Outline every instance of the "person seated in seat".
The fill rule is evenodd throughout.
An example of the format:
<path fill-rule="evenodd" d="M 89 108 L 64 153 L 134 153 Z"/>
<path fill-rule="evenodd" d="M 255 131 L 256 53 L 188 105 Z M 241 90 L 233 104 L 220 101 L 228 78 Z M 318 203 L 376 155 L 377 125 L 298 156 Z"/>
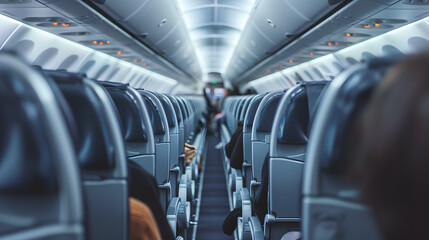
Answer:
<path fill-rule="evenodd" d="M 128 178 L 129 194 L 129 198 L 134 198 L 148 206 L 155 220 L 160 233 L 163 240 L 168 240 L 175 239 L 175 237 L 166 218 L 165 212 L 162 208 L 161 203 L 159 199 L 159 191 L 157 183 L 155 178 L 136 163 L 132 161 L 128 161 L 129 179 Z"/>
<path fill-rule="evenodd" d="M 363 199 L 370 207 L 383 237 L 390 240 L 417 239 L 429 239 L 429 232 L 427 228 L 427 218 L 429 214 L 429 182 L 427 178 L 429 171 L 429 67 L 429 54 L 412 56 L 396 64 L 388 71 L 380 85 L 375 91 L 361 117 L 354 126 L 349 145 L 347 150 L 349 158 L 353 161 L 348 176 L 360 187 Z"/>
<path fill-rule="evenodd" d="M 225 151 L 226 155 L 230 160 L 230 166 L 235 169 L 240 170 L 242 169 L 243 159 L 243 127 L 244 121 L 240 121 L 239 123 L 238 121 L 237 127 L 230 140 L 225 146 Z"/>
<path fill-rule="evenodd" d="M 161 236 L 157 225 L 155 221 L 151 211 L 147 205 L 141 202 L 134 198 L 129 198 L 130 218 L 130 222 L 129 227 L 130 225 L 129 238 L 131 240 L 161 240 Z"/>

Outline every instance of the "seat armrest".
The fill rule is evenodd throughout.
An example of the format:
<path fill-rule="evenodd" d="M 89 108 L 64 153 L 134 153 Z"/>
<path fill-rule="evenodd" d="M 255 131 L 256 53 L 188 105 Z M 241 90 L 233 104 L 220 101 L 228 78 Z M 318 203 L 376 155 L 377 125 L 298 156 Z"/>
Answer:
<path fill-rule="evenodd" d="M 178 164 L 180 168 L 182 174 L 186 173 L 185 172 L 186 162 L 185 158 L 185 154 L 181 154 L 180 156 L 179 154 L 179 159 Z"/>
<path fill-rule="evenodd" d="M 264 233 L 262 227 L 258 218 L 254 216 L 249 218 L 249 226 L 252 238 L 252 240 L 264 240 Z"/>
<path fill-rule="evenodd" d="M 240 192 L 241 199 L 242 215 L 242 225 L 243 223 L 242 229 L 245 229 L 245 225 L 248 223 L 249 219 L 252 215 L 252 207 L 249 192 L 247 188 L 242 188 Z"/>
<path fill-rule="evenodd" d="M 174 235 L 176 236 L 177 224 L 178 218 L 177 218 L 179 213 L 180 199 L 176 197 L 170 201 L 167 211 L 167 219 L 172 230 Z"/>
<path fill-rule="evenodd" d="M 242 174 L 241 170 L 236 170 L 235 186 L 235 191 L 239 192 L 243 186 L 243 181 Z"/>
<path fill-rule="evenodd" d="M 186 202 L 187 200 L 187 177 L 186 175 L 182 175 L 179 186 L 179 191 L 178 195 L 182 202 Z"/>
<path fill-rule="evenodd" d="M 250 196 L 253 200 L 255 198 L 256 190 L 256 188 L 260 186 L 261 184 L 261 182 L 257 182 L 256 180 L 251 180 L 250 183 Z"/>

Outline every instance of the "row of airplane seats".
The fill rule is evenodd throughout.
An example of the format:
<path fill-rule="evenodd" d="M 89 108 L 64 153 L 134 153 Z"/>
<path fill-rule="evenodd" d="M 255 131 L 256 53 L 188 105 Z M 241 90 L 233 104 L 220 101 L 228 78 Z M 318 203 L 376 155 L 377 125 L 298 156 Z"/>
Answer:
<path fill-rule="evenodd" d="M 224 154 L 224 169 L 231 197 L 230 209 L 242 207 L 242 214 L 237 220 L 236 238 L 241 239 L 281 239 L 287 232 L 299 231 L 305 239 L 382 239 L 367 207 L 360 201 L 358 188 L 350 184 L 344 176 L 344 172 L 347 167 L 345 152 L 349 132 L 352 125 L 386 72 L 398 59 L 390 59 L 374 59 L 355 65 L 343 72 L 332 81 L 320 81 L 302 82 L 286 90 L 247 96 L 232 96 L 225 99 L 223 108 L 226 116 L 220 130 L 223 144 L 228 143 L 239 121 L 243 121 L 243 141 L 236 144 L 243 144 L 243 166 L 241 170 L 230 168 L 228 157 Z M 261 173 L 264 157 L 269 154 L 267 190 L 267 212 L 262 223 L 255 214 L 255 196 L 261 185 L 262 177 Z"/>
<path fill-rule="evenodd" d="M 195 177 L 186 173 L 186 168 L 199 164 L 200 159 L 196 157 L 186 166 L 184 158 L 184 143 L 188 142 L 201 149 L 204 144 L 205 132 L 198 123 L 203 121 L 206 101 L 200 96 L 170 96 L 141 89 L 134 89 L 126 84 L 98 81 L 87 78 L 84 74 L 43 70 L 30 66 L 13 54 L 0 53 L 2 84 L 1 118 L 3 131 L 1 145 L 1 203 L 2 220 L 0 237 L 6 239 L 128 239 L 129 233 L 129 161 L 133 162 L 155 177 L 159 189 L 161 204 L 174 235 L 186 238 L 186 230 L 191 222 L 193 197 L 188 194 L 193 192 Z"/>

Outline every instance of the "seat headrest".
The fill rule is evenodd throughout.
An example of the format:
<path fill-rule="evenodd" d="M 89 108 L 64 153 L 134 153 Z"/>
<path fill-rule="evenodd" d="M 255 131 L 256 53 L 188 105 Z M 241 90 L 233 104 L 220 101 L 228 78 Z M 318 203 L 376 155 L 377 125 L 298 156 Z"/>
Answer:
<path fill-rule="evenodd" d="M 184 101 L 183 103 L 183 99 L 179 98 L 177 98 L 177 100 L 181 109 L 182 115 L 184 120 L 185 119 L 189 117 L 189 113 L 186 107 Z"/>
<path fill-rule="evenodd" d="M 106 89 L 110 95 L 113 100 L 115 105 L 118 110 L 119 117 L 122 123 L 122 134 L 125 142 L 134 143 L 143 143 L 148 141 L 147 135 L 147 131 L 145 125 L 143 121 L 143 117 L 139 108 L 137 104 L 131 96 L 127 92 L 127 87 L 121 87 L 111 86 L 107 85 Z"/>
<path fill-rule="evenodd" d="M 171 96 L 168 96 L 168 97 L 173 105 L 176 115 L 178 124 L 179 123 L 181 123 L 183 115 L 182 117 L 182 115 L 180 107 L 178 101 L 177 103 L 177 99 Z"/>
<path fill-rule="evenodd" d="M 54 139 L 49 139 L 49 132 L 53 130 L 46 124 L 43 107 L 38 100 L 43 92 L 36 93 L 27 83 L 21 74 L 13 72 L 4 66 L 0 66 L 0 108 L 0 195 L 37 195 L 58 193 L 58 184 L 55 165 L 56 158 L 50 145 Z"/>
<path fill-rule="evenodd" d="M 287 144 L 306 144 L 308 141 L 309 131 L 308 131 L 311 112 L 314 112 L 314 107 L 321 93 L 328 82 L 326 81 L 321 81 L 317 82 L 305 82 L 298 85 L 298 86 L 291 90 L 286 100 L 287 104 L 285 113 L 279 125 L 278 140 L 280 143 Z"/>
<path fill-rule="evenodd" d="M 366 105 L 377 85 L 381 81 L 387 70 L 397 60 L 393 59 L 375 59 L 370 61 L 366 64 L 366 68 L 358 70 L 350 75 L 339 89 L 336 100 L 330 108 L 329 117 L 329 125 L 325 126 L 326 130 L 329 134 L 326 134 L 325 139 L 321 140 L 322 148 L 322 152 L 320 157 L 321 161 L 321 167 L 326 171 L 332 173 L 339 173 L 343 171 L 347 164 L 345 157 L 346 152 L 348 135 L 351 127 Z"/>
<path fill-rule="evenodd" d="M 167 97 L 161 94 L 155 94 L 158 98 L 160 101 L 162 105 L 167 118 L 167 123 L 168 121 L 169 128 L 171 128 L 175 127 L 175 115 L 175 111 L 171 103 Z"/>
<path fill-rule="evenodd" d="M 154 135 L 164 135 L 166 131 L 166 129 L 162 120 L 160 110 L 155 104 L 148 96 L 144 95 L 142 95 L 145 104 L 150 118 L 153 130 Z"/>
<path fill-rule="evenodd" d="M 265 94 L 260 94 L 254 97 L 249 105 L 245 119 L 244 125 L 248 127 L 252 127 L 256 112 L 262 99 L 264 98 Z"/>
<path fill-rule="evenodd" d="M 129 85 L 128 83 L 108 82 L 110 81 L 96 81 L 100 84 L 106 88 L 112 87 L 118 89 L 120 89 L 126 91 Z"/>
<path fill-rule="evenodd" d="M 271 130 L 277 107 L 280 100 L 284 93 L 284 91 L 278 91 L 280 92 L 276 92 L 269 96 L 265 96 L 269 99 L 266 100 L 264 105 L 259 106 L 263 108 L 262 109 L 259 120 L 254 127 L 256 127 L 256 131 L 259 132 L 270 132 Z"/>
<path fill-rule="evenodd" d="M 104 111 L 103 104 L 92 88 L 83 81 L 82 75 L 78 74 L 63 72 L 53 72 L 51 71 L 46 73 L 53 78 L 58 85 L 72 111 L 77 126 L 78 134 L 78 139 L 77 154 L 80 167 L 83 170 L 90 171 L 111 170 L 115 167 L 114 162 L 115 148 L 113 144 L 113 140 L 108 125 L 108 120 Z"/>

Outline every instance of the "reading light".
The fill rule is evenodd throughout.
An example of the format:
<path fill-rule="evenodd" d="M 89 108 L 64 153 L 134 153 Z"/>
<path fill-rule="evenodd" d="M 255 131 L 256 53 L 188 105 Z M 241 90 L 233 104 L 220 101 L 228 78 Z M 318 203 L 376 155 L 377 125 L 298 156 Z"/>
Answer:
<path fill-rule="evenodd" d="M 142 58 L 141 61 L 142 62 L 146 61 Z"/>
<path fill-rule="evenodd" d="M 328 42 L 328 46 L 332 46 L 332 43 L 330 42 Z"/>
<path fill-rule="evenodd" d="M 145 67 L 146 65 L 146 63 L 143 63 L 142 66 Z"/>
<path fill-rule="evenodd" d="M 98 42 L 96 41 L 91 42 L 96 45 Z"/>
<path fill-rule="evenodd" d="M 137 59 L 134 59 L 133 62 L 136 63 L 137 63 Z"/>
<path fill-rule="evenodd" d="M 293 63 L 293 60 L 291 59 L 290 58 L 289 63 Z"/>
<path fill-rule="evenodd" d="M 374 26 L 376 27 L 380 27 L 380 24 L 379 23 L 375 23 Z"/>
<path fill-rule="evenodd" d="M 364 28 L 371 28 L 371 25 L 363 25 Z"/>
<path fill-rule="evenodd" d="M 63 27 L 67 27 L 71 25 L 67 23 L 66 23 L 62 23 L 61 26 Z"/>
<path fill-rule="evenodd" d="M 110 41 L 105 42 L 108 44 L 110 44 Z"/>
<path fill-rule="evenodd" d="M 102 42 L 100 42 L 99 45 L 104 45 L 104 43 Z"/>
<path fill-rule="evenodd" d="M 52 25 L 57 26 L 58 24 L 58 22 L 52 22 Z"/>
<path fill-rule="evenodd" d="M 348 37 L 351 37 L 351 34 L 350 33 L 346 33 L 347 38 Z"/>
<path fill-rule="evenodd" d="M 119 51 L 118 50 L 117 55 L 121 55 L 122 53 L 123 52 Z"/>
<path fill-rule="evenodd" d="M 312 52 L 310 52 L 310 56 L 313 56 L 315 54 Z"/>

